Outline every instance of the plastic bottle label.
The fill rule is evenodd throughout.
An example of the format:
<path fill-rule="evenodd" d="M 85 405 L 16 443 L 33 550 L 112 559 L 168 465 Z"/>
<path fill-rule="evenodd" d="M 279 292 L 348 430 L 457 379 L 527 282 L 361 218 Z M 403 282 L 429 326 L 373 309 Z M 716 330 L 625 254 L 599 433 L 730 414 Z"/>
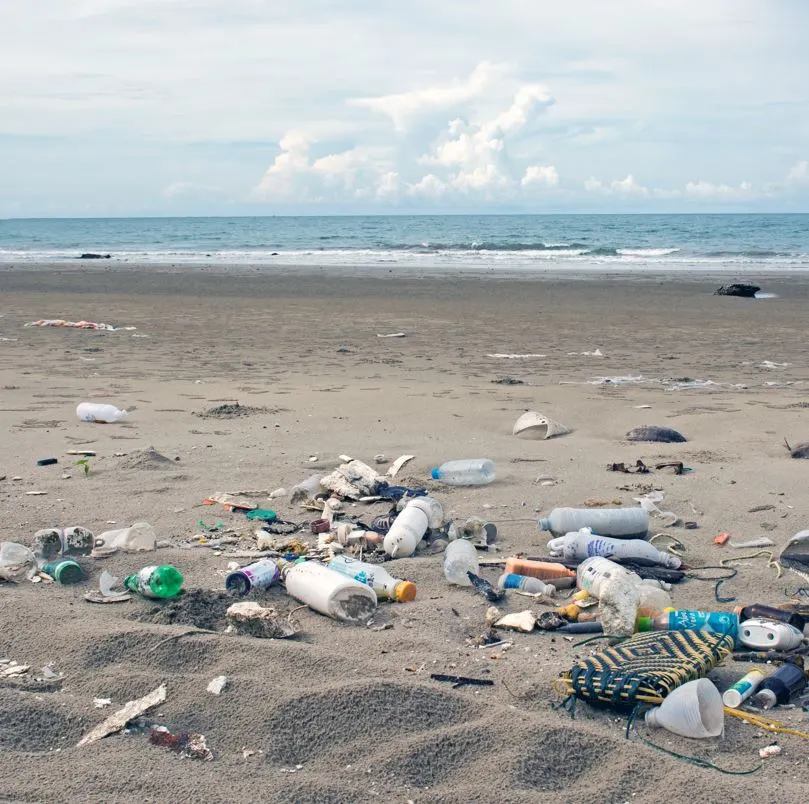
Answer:
<path fill-rule="evenodd" d="M 678 610 L 669 613 L 669 630 L 707 630 L 719 634 L 727 634 L 735 638 L 738 626 L 738 620 L 735 615 L 719 612 L 706 612 L 686 610 Z"/>
<path fill-rule="evenodd" d="M 588 541 L 586 549 L 587 553 L 587 557 L 602 557 L 609 558 L 615 553 L 615 545 L 609 540 L 594 538 Z"/>
<path fill-rule="evenodd" d="M 280 570 L 273 562 L 263 561 L 242 568 L 241 572 L 248 578 L 250 584 L 250 588 L 259 589 L 269 587 L 280 575 Z"/>

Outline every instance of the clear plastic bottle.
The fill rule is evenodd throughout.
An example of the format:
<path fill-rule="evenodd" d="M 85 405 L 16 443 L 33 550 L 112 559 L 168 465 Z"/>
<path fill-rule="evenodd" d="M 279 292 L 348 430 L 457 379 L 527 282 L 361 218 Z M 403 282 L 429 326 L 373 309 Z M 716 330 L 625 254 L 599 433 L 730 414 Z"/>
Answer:
<path fill-rule="evenodd" d="M 445 462 L 432 470 L 431 475 L 434 480 L 438 480 L 449 485 L 466 486 L 485 485 L 495 481 L 495 465 L 490 459 L 464 459 Z"/>
<path fill-rule="evenodd" d="M 639 564 L 654 565 L 677 569 L 683 564 L 679 557 L 658 550 L 646 540 L 613 538 L 596 535 L 587 527 L 549 541 L 548 546 L 551 556 L 560 556 L 568 560 L 583 560 L 590 557 L 599 556 L 609 558 L 614 561 L 632 561 Z"/>
<path fill-rule="evenodd" d="M 267 588 L 281 577 L 281 568 L 277 562 L 268 558 L 263 558 L 229 574 L 225 580 L 225 587 L 228 592 L 241 596 L 248 594 L 251 590 Z"/>
<path fill-rule="evenodd" d="M 344 555 L 340 555 L 331 560 L 327 566 L 331 570 L 339 572 L 358 581 L 372 588 L 379 599 L 387 599 L 399 602 L 410 602 L 416 598 L 416 586 L 412 582 L 395 578 L 382 566 L 357 560 Z"/>
<path fill-rule="evenodd" d="M 542 594 L 549 597 L 555 596 L 556 592 L 556 587 L 541 580 L 533 577 L 511 573 L 503 573 L 498 580 L 498 588 L 502 590 L 511 589 L 519 590 L 531 594 Z"/>
<path fill-rule="evenodd" d="M 444 554 L 444 572 L 446 580 L 450 583 L 462 586 L 472 586 L 471 581 L 468 577 L 467 571 L 477 575 L 479 571 L 479 566 L 476 548 L 468 540 L 458 539 L 448 545 Z"/>
<path fill-rule="evenodd" d="M 118 409 L 114 405 L 84 402 L 77 405 L 76 414 L 80 421 L 102 423 L 114 423 L 127 416 L 127 411 Z"/>
<path fill-rule="evenodd" d="M 179 570 L 169 564 L 161 566 L 146 566 L 137 573 L 126 577 L 124 583 L 125 587 L 148 598 L 161 599 L 173 598 L 180 594 L 183 582 L 183 578 Z"/>
<path fill-rule="evenodd" d="M 646 539 L 648 535 L 649 515 L 647 511 L 640 507 L 634 508 L 594 509 L 556 508 L 545 518 L 541 518 L 538 522 L 539 529 L 549 531 L 557 538 L 572 532 L 579 531 L 583 528 L 590 528 L 594 534 L 623 539 Z"/>

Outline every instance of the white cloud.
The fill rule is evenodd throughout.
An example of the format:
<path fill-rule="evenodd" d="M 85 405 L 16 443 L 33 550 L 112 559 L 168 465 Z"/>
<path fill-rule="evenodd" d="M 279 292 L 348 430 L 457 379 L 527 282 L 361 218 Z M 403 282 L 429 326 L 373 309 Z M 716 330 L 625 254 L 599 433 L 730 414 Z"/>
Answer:
<path fill-rule="evenodd" d="M 795 164 L 790 170 L 786 179 L 786 183 L 791 186 L 809 186 L 809 162 L 804 160 Z"/>
<path fill-rule="evenodd" d="M 446 195 L 448 188 L 440 179 L 433 174 L 427 174 L 409 188 L 409 194 L 416 197 L 422 197 L 432 199 L 439 199 Z"/>
<path fill-rule="evenodd" d="M 559 174 L 555 166 L 551 165 L 546 166 L 532 165 L 527 168 L 521 180 L 521 186 L 526 187 L 541 185 L 545 185 L 551 187 L 556 187 L 559 183 Z"/>
<path fill-rule="evenodd" d="M 737 200 L 751 197 L 753 193 L 753 187 L 751 183 L 747 181 L 743 181 L 737 186 L 730 186 L 726 184 L 715 184 L 704 181 L 699 181 L 695 182 L 688 182 L 685 186 L 685 194 L 695 198 L 710 200 Z"/>
<path fill-rule="evenodd" d="M 606 195 L 615 195 L 619 196 L 644 198 L 649 196 L 650 192 L 649 188 L 638 183 L 632 174 L 628 174 L 623 180 L 614 180 L 608 184 L 604 184 L 599 180 L 592 176 L 584 181 L 584 189 L 589 193 L 598 193 Z"/>

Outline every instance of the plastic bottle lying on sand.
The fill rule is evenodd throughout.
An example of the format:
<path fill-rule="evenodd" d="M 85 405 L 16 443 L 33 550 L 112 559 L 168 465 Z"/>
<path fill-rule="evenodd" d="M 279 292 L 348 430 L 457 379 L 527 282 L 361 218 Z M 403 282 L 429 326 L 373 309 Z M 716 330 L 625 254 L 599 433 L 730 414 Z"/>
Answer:
<path fill-rule="evenodd" d="M 371 587 L 377 595 L 378 599 L 387 599 L 399 602 L 410 602 L 416 598 L 416 586 L 412 582 L 395 578 L 382 566 L 357 560 L 344 555 L 340 555 L 331 560 L 327 566 L 330 569 L 341 573 Z"/>
<path fill-rule="evenodd" d="M 225 587 L 228 592 L 241 596 L 248 594 L 252 590 L 268 588 L 273 583 L 281 578 L 281 567 L 273 559 L 263 558 L 259 560 L 228 574 L 225 580 Z"/>
<path fill-rule="evenodd" d="M 495 465 L 490 459 L 466 459 L 445 462 L 432 470 L 431 475 L 434 480 L 438 480 L 449 485 L 465 486 L 484 485 L 491 483 L 495 478 Z"/>
<path fill-rule="evenodd" d="M 540 530 L 550 531 L 554 537 L 560 537 L 572 532 L 579 531 L 583 528 L 590 528 L 594 534 L 622 539 L 648 539 L 649 513 L 640 507 L 636 508 L 594 509 L 556 508 L 547 517 L 539 519 L 538 524 Z"/>
<path fill-rule="evenodd" d="M 398 558 L 412 555 L 427 531 L 429 523 L 429 517 L 421 507 L 416 505 L 417 500 L 411 500 L 393 522 L 385 536 L 383 544 L 385 552 L 393 558 Z"/>
<path fill-rule="evenodd" d="M 784 609 L 764 604 L 757 603 L 746 606 L 741 606 L 735 607 L 733 611 L 739 616 L 740 621 L 743 621 L 755 618 L 764 618 L 789 624 L 802 631 L 803 631 L 806 625 L 806 619 L 798 613 L 789 609 Z"/>
<path fill-rule="evenodd" d="M 551 597 L 556 595 L 556 587 L 537 578 L 510 573 L 504 573 L 499 577 L 497 585 L 500 590 L 512 589 L 522 591 L 531 594 L 541 594 Z"/>
<path fill-rule="evenodd" d="M 748 698 L 754 693 L 765 678 L 765 674 L 760 670 L 754 669 L 744 676 L 723 693 L 723 701 L 724 705 L 730 708 L 737 708 Z"/>
<path fill-rule="evenodd" d="M 79 583 L 83 580 L 84 576 L 80 565 L 75 561 L 68 559 L 62 559 L 45 564 L 41 570 L 62 585 L 69 585 Z"/>
<path fill-rule="evenodd" d="M 653 618 L 645 617 L 638 617 L 638 631 L 643 632 L 655 630 L 703 630 L 722 635 L 730 635 L 736 642 L 739 629 L 738 616 L 732 613 L 718 612 L 707 612 L 691 610 L 671 610 Z"/>
<path fill-rule="evenodd" d="M 607 557 L 616 562 L 630 561 L 643 565 L 659 565 L 677 570 L 683 562 L 676 556 L 658 550 L 646 541 L 638 539 L 619 539 L 596 535 L 587 527 L 561 537 L 551 539 L 548 544 L 551 556 L 560 556 L 567 560 L 582 560 L 595 556 Z"/>
<path fill-rule="evenodd" d="M 128 415 L 126 411 L 109 404 L 83 402 L 78 405 L 76 411 L 76 416 L 83 422 L 112 423 L 117 422 Z"/>
<path fill-rule="evenodd" d="M 334 619 L 356 623 L 365 623 L 373 614 L 377 605 L 377 597 L 373 589 L 316 561 L 306 561 L 294 565 L 285 572 L 285 583 L 287 592 L 295 599 L 315 610 Z"/>
<path fill-rule="evenodd" d="M 536 561 L 527 559 L 511 558 L 505 560 L 505 573 L 527 576 L 539 579 L 558 588 L 568 588 L 574 585 L 577 574 L 559 563 Z"/>
<path fill-rule="evenodd" d="M 444 553 L 444 560 L 443 564 L 445 578 L 449 583 L 461 586 L 471 586 L 472 584 L 466 573 L 470 572 L 477 575 L 479 571 L 479 566 L 476 547 L 465 539 L 458 539 L 449 543 Z"/>
<path fill-rule="evenodd" d="M 157 599 L 166 599 L 176 597 L 181 592 L 183 581 L 181 573 L 174 567 L 170 565 L 157 566 L 153 565 L 142 568 L 139 572 L 126 577 L 124 581 L 124 586 L 131 591 L 137 592 L 145 597 Z"/>
<path fill-rule="evenodd" d="M 764 680 L 753 697 L 753 703 L 764 709 L 770 709 L 777 704 L 787 704 L 792 696 L 802 691 L 807 686 L 807 678 L 804 671 L 804 661 L 802 656 L 796 656 L 789 659 L 772 675 Z"/>

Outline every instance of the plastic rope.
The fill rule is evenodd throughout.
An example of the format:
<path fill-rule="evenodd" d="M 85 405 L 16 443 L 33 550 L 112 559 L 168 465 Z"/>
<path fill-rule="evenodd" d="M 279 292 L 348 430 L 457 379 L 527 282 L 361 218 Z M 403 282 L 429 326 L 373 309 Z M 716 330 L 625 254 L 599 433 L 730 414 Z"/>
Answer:
<path fill-rule="evenodd" d="M 726 566 L 705 566 L 707 567 L 695 568 L 686 571 L 686 576 L 696 580 L 709 581 L 715 581 L 714 593 L 716 601 L 722 603 L 731 603 L 736 601 L 736 597 L 720 597 L 719 591 L 723 583 L 728 580 L 735 578 L 738 573 L 738 569 Z M 704 578 L 694 574 L 696 572 L 701 572 L 704 570 L 717 570 L 731 573 L 723 578 Z"/>
<path fill-rule="evenodd" d="M 684 543 L 676 537 L 664 532 L 653 535 L 648 541 L 652 545 L 657 538 L 665 538 L 670 539 L 674 544 L 667 545 L 666 549 L 669 553 L 678 557 L 682 556 L 686 551 L 686 547 Z"/>
<path fill-rule="evenodd" d="M 809 734 L 801 731 L 789 728 L 779 721 L 769 719 L 761 716 L 738 710 L 724 707 L 725 714 L 735 717 L 747 723 L 771 732 L 789 734 L 800 737 L 804 739 L 809 739 Z"/>

